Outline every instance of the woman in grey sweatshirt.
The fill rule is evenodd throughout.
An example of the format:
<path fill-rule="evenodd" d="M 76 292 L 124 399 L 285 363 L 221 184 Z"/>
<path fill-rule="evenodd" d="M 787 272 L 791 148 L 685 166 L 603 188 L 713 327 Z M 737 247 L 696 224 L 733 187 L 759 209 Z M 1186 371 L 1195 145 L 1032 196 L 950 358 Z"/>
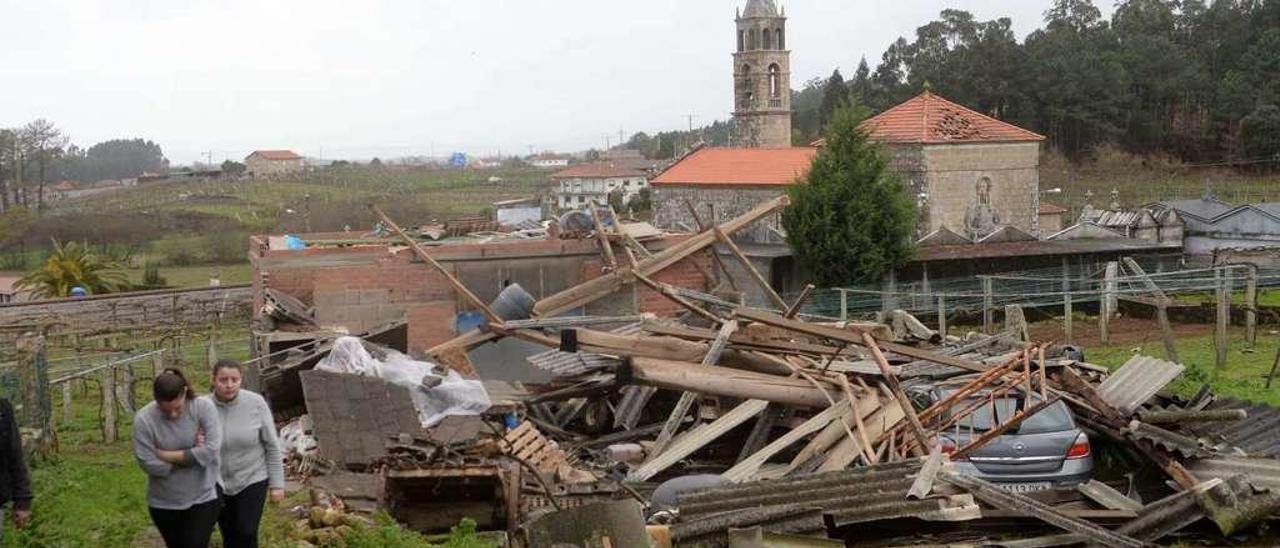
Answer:
<path fill-rule="evenodd" d="M 268 492 L 273 502 L 278 503 L 283 499 L 284 478 L 280 446 L 273 416 L 265 400 L 261 395 L 241 388 L 242 374 L 240 363 L 225 359 L 217 362 L 213 370 L 213 394 L 204 397 L 215 405 L 223 428 L 221 461 L 222 465 L 218 486 L 224 504 L 218 521 L 225 548 L 257 548 L 259 525 Z"/>
<path fill-rule="evenodd" d="M 151 517 L 168 548 L 206 548 L 219 512 L 219 501 L 216 488 L 222 440 L 222 432 L 216 408 L 207 400 L 197 398 L 194 390 L 178 369 L 165 369 L 153 382 L 154 400 L 137 412 L 134 418 L 133 441 L 135 457 L 148 477 L 148 504 Z"/>

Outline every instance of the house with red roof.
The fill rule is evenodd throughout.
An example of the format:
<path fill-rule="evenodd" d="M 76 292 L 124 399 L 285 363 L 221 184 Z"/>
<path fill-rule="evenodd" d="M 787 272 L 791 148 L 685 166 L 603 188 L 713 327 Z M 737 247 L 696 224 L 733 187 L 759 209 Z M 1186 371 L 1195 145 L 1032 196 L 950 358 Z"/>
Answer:
<path fill-rule="evenodd" d="M 254 177 L 268 177 L 304 171 L 306 167 L 304 158 L 291 150 L 256 150 L 247 156 L 244 161 L 246 168 L 246 173 Z"/>
<path fill-rule="evenodd" d="M 551 178 L 555 183 L 555 205 L 562 209 L 581 208 L 593 203 L 600 205 L 607 204 L 609 193 L 620 192 L 624 204 L 628 202 L 649 185 L 649 173 L 644 169 L 629 164 L 610 162 L 597 162 L 576 165 L 552 174 Z"/>

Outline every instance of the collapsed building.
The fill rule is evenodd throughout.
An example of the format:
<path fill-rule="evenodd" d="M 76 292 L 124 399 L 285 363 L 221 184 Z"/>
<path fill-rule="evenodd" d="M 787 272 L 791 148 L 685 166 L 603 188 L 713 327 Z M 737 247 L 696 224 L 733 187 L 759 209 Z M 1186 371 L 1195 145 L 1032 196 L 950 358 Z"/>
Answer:
<path fill-rule="evenodd" d="M 736 546 L 955 543 L 1013 546 L 1139 546 L 1176 539 L 1217 542 L 1234 535 L 1264 539 L 1257 526 L 1280 506 L 1275 460 L 1280 410 L 1213 396 L 1206 388 L 1188 399 L 1161 393 L 1183 371 L 1179 364 L 1138 356 L 1114 373 L 1084 361 L 1079 349 L 1028 342 L 1017 325 L 999 334 L 946 338 L 900 310 L 861 323 L 804 314 L 805 293 L 784 301 L 735 245 L 731 235 L 786 205 L 782 197 L 694 234 L 646 234 L 597 209 L 590 230 L 520 241 L 509 234 L 464 235 L 441 240 L 383 219 L 384 230 L 360 240 L 305 236 L 303 249 L 280 249 L 268 238 L 255 238 L 255 378 L 279 415 L 292 473 L 308 482 L 325 508 L 310 523 L 316 534 L 336 529 L 330 515 L 385 509 L 406 527 L 425 532 L 441 532 L 464 517 L 520 546 Z M 961 471 L 1022 424 L 1053 404 L 1068 406 L 1088 438 L 1061 458 L 1106 458 L 1125 474 L 1098 474 L 1088 482 L 1015 489 Z M 769 306 L 748 307 L 727 286 L 737 260 L 738 287 L 754 286 L 768 295 Z M 1008 413 L 990 414 L 983 429 L 973 429 L 974 418 L 1003 397 L 1025 402 Z M 946 397 L 921 401 L 919 390 L 946 382 Z M 969 424 L 966 438 L 947 435 Z"/>

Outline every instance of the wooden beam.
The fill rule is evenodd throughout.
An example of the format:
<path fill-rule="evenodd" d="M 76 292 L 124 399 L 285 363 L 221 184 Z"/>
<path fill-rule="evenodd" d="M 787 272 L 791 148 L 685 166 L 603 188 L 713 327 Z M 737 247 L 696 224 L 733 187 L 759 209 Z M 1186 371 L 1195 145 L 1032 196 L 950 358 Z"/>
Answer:
<path fill-rule="evenodd" d="M 1124 257 L 1123 260 L 1127 268 L 1135 275 L 1141 278 L 1145 286 L 1156 298 L 1157 317 L 1166 353 L 1166 359 L 1176 363 L 1180 363 L 1175 343 L 1175 339 L 1168 315 L 1168 306 L 1171 302 L 1169 298 L 1145 272 L 1143 268 L 1131 257 Z"/>
<path fill-rule="evenodd" d="M 609 271 L 616 269 L 618 264 L 607 235 L 605 234 L 603 225 L 599 218 L 599 205 L 593 202 L 591 204 L 592 215 L 591 216 L 598 241 L 605 256 L 607 264 L 606 266 Z M 616 217 L 614 220 L 616 227 Z"/>
<path fill-rule="evenodd" d="M 739 291 L 734 277 L 712 245 L 708 250 L 715 264 L 733 291 Z M 692 204 L 686 199 L 684 204 L 697 225 L 699 231 L 706 231 L 708 228 L 701 218 Z"/>
<path fill-rule="evenodd" d="M 473 306 L 482 312 L 490 322 L 499 323 L 503 321 L 486 303 L 482 301 L 438 262 L 427 253 L 414 239 L 409 236 L 392 220 L 375 205 L 369 204 L 370 210 L 408 245 L 418 257 L 444 276 L 459 294 Z"/>
<path fill-rule="evenodd" d="M 695 363 L 637 357 L 632 359 L 630 371 L 635 384 L 682 391 L 695 391 L 707 394 L 739 398 L 766 400 L 789 405 L 814 408 L 826 408 L 835 397 L 823 390 L 839 395 L 835 388 L 820 382 L 821 390 L 808 381 L 803 379 L 777 376 L 716 366 L 701 366 Z"/>
<path fill-rule="evenodd" d="M 716 324 L 723 324 L 725 320 L 711 312 L 698 306 L 690 301 L 682 297 L 665 284 L 657 282 L 638 272 L 633 270 L 631 273 L 640 281 L 654 291 L 689 311 Z"/>
<path fill-rule="evenodd" d="M 718 227 L 712 229 L 717 239 L 729 249 L 756 283 L 766 295 L 777 309 L 784 311 L 788 309 L 788 305 L 769 284 L 754 266 L 750 260 L 732 240 L 727 234 Z"/>
<path fill-rule="evenodd" d="M 645 481 L 714 440 L 763 411 L 769 405 L 766 400 L 748 399 L 714 421 L 698 427 L 679 438 L 668 450 L 656 455 L 628 474 L 627 479 L 631 481 Z"/>
<path fill-rule="evenodd" d="M 786 310 L 784 317 L 789 318 L 795 318 L 799 312 L 803 304 L 808 297 L 810 293 L 815 287 L 813 284 L 806 284 L 797 298 Z"/>
<path fill-rule="evenodd" d="M 793 331 L 836 341 L 860 345 L 866 345 L 861 335 L 869 331 L 854 326 L 850 329 L 834 328 L 786 318 L 769 312 L 744 308 L 740 308 L 733 313 L 737 317 Z M 982 373 L 990 368 L 986 365 L 946 354 L 880 340 L 877 345 L 882 349 L 905 356 Z"/>
<path fill-rule="evenodd" d="M 540 316 L 555 316 L 582 306 L 612 293 L 634 281 L 630 267 L 625 267 L 542 299 L 535 304 L 534 313 Z M 713 232 L 705 231 L 641 261 L 634 269 L 644 275 L 649 276 L 668 267 L 713 244 L 716 238 Z M 717 227 L 726 234 L 731 234 L 755 222 L 789 203 L 789 199 L 784 195 L 759 205 L 748 212 Z"/>
<path fill-rule="evenodd" d="M 657 438 L 651 451 L 656 454 L 661 452 L 671 440 L 697 397 L 697 392 L 685 391 L 675 405 Z M 737 320 L 729 320 L 722 325 L 716 338 L 699 364 L 703 366 L 713 366 L 717 364 L 728 343 L 729 337 L 738 327 Z"/>
<path fill-rule="evenodd" d="M 844 420 L 846 416 L 854 412 L 849 400 L 843 399 L 799 425 L 720 475 L 731 482 L 738 483 L 751 479 L 765 462 L 779 452 L 808 435 L 821 430 L 834 421 Z"/>
<path fill-rule="evenodd" d="M 926 432 L 910 400 L 906 395 L 897 379 L 875 341 L 869 333 L 862 333 L 864 344 L 871 350 L 874 360 L 880 368 L 882 374 L 894 397 L 902 407 L 904 411 L 912 432 L 918 443 L 911 448 L 915 456 L 924 456 L 924 448 L 933 446 L 932 441 Z"/>

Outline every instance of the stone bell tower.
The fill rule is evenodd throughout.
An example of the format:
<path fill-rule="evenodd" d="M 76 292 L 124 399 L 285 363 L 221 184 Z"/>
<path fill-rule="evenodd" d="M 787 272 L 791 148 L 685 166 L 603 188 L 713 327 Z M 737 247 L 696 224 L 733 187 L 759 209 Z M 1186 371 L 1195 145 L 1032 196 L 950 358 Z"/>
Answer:
<path fill-rule="evenodd" d="M 786 48 L 785 10 L 780 13 L 773 0 L 748 0 L 744 9 L 736 15 L 737 48 L 734 54 L 734 146 L 758 148 L 791 146 L 791 114 L 789 76 L 789 52 Z"/>

